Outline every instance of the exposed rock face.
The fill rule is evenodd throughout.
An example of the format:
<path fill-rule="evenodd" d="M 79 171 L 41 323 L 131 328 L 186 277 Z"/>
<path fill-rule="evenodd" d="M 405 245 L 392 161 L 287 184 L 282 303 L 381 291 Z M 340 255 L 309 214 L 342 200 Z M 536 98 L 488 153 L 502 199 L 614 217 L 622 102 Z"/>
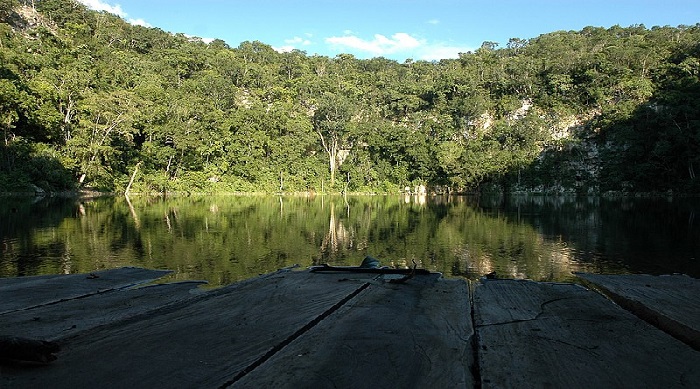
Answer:
<path fill-rule="evenodd" d="M 519 177 L 517 182 L 511 189 L 517 192 L 550 193 L 596 193 L 599 189 L 599 180 L 601 168 L 601 152 L 603 147 L 596 142 L 597 130 L 589 124 L 602 112 L 596 109 L 577 115 L 560 115 L 555 112 L 547 111 L 537 106 L 529 99 L 523 99 L 521 106 L 507 115 L 507 120 L 513 123 L 524 119 L 529 115 L 536 115 L 543 119 L 544 128 L 540 128 L 546 135 L 541 145 L 540 152 L 538 156 L 531 167 L 541 176 L 545 176 L 551 179 L 547 184 L 535 183 Z M 469 123 L 477 132 L 484 134 L 490 132 L 496 119 L 492 113 L 486 111 L 478 119 Z"/>
<path fill-rule="evenodd" d="M 16 30 L 23 31 L 37 27 L 41 23 L 42 17 L 34 8 L 27 6 L 20 6 L 16 8 L 15 7 L 14 12 L 10 12 L 7 18 L 7 22 Z"/>

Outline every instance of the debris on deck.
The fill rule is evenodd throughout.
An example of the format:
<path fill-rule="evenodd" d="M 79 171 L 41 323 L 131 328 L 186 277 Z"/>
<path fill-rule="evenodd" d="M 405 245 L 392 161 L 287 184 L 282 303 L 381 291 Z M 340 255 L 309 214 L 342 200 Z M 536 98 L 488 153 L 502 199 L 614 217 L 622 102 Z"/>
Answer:
<path fill-rule="evenodd" d="M 236 388 L 260 387 L 370 388 L 633 387 L 700 387 L 700 353 L 687 341 L 651 325 L 592 290 L 576 285 L 515 280 L 483 279 L 470 290 L 466 280 L 442 278 L 440 274 L 413 268 L 398 272 L 370 265 L 364 269 L 320 266 L 304 271 L 286 269 L 216 289 L 200 291 L 198 282 L 145 285 L 168 272 L 133 268 L 124 268 L 85 274 L 0 279 L 0 388 L 151 387 Z M 639 303 L 697 331 L 697 297 L 691 298 L 686 312 L 669 313 L 646 300 Z M 3 345 L 3 341 L 51 346 L 48 359 L 17 358 L 17 349 Z M 614 291 L 606 276 L 593 276 L 588 281 Z M 663 286 L 665 296 L 673 296 L 674 282 Z M 655 284 L 645 279 L 642 284 L 656 290 Z"/>

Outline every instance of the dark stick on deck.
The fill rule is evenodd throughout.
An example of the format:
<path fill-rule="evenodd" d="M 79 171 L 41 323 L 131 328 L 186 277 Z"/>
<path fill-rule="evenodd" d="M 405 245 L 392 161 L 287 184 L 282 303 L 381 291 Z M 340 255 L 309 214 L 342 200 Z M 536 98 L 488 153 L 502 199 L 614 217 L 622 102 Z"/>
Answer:
<path fill-rule="evenodd" d="M 318 266 L 313 266 L 308 269 L 312 272 L 345 272 L 358 273 L 381 274 L 400 274 L 405 275 L 416 274 L 427 275 L 432 273 L 426 269 L 408 269 L 386 268 L 369 268 L 346 266 L 333 266 L 326 264 Z"/>

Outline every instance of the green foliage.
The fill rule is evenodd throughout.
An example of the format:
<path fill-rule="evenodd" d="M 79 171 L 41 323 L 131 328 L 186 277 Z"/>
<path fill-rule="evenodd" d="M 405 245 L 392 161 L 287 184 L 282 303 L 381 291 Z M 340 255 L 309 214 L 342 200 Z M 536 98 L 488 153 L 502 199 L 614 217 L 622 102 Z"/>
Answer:
<path fill-rule="evenodd" d="M 233 49 L 220 40 L 207 44 L 200 39 L 132 25 L 112 14 L 93 12 L 73 0 L 35 1 L 44 23 L 22 23 L 17 1 L 4 2 L 0 10 L 0 124 L 3 135 L 0 166 L 4 189 L 10 181 L 62 189 L 87 187 L 113 191 L 123 191 L 138 164 L 133 190 L 146 192 L 189 191 L 390 191 L 419 184 L 456 191 L 476 190 L 488 183 L 504 190 L 553 187 L 598 188 L 604 190 L 697 191 L 696 171 L 700 170 L 699 100 L 700 26 L 585 28 L 581 31 L 555 32 L 527 40 L 513 38 L 504 49 L 491 41 L 455 60 L 397 62 L 383 58 L 360 60 L 346 53 L 330 58 L 299 52 L 279 53 L 260 41 L 245 42 Z M 28 168 L 45 163 L 49 155 L 59 173 Z M 568 129 L 565 140 L 558 133 L 566 122 L 576 122 L 576 131 Z"/>

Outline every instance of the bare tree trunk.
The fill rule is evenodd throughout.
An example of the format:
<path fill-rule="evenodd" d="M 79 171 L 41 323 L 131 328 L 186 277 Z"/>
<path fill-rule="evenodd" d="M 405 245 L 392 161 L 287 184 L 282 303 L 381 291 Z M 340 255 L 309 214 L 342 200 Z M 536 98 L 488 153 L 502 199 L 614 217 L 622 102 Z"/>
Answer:
<path fill-rule="evenodd" d="M 125 195 L 128 199 L 128 195 L 131 187 L 134 181 L 136 175 L 138 171 L 139 166 L 141 162 L 139 161 L 136 165 L 132 174 L 129 182 L 125 190 Z"/>
<path fill-rule="evenodd" d="M 331 188 L 334 186 L 336 169 L 336 157 L 333 153 L 329 153 L 329 158 L 330 178 L 330 184 Z"/>
<path fill-rule="evenodd" d="M 688 168 L 691 181 L 692 180 L 694 180 L 696 176 L 692 162 L 690 162 Z"/>
<path fill-rule="evenodd" d="M 62 113 L 63 117 L 61 125 L 61 128 L 63 132 L 64 139 L 66 142 L 71 140 L 72 136 L 71 132 L 72 120 L 75 113 L 74 110 L 75 102 L 72 95 L 69 92 L 65 106 L 66 107 L 59 106 L 59 111 Z M 56 91 L 60 93 L 60 88 L 57 86 L 55 86 Z"/>
<path fill-rule="evenodd" d="M 328 156 L 329 161 L 330 179 L 330 184 L 331 188 L 334 186 L 336 170 L 337 170 L 337 161 L 339 146 L 339 142 L 338 137 L 331 135 L 328 142 L 321 132 L 317 130 L 317 134 L 319 135 L 322 145 Z"/>
<path fill-rule="evenodd" d="M 5 157 L 4 160 L 7 172 L 13 171 L 15 163 L 15 159 L 11 150 L 9 146 L 14 140 L 14 134 L 9 134 L 8 127 L 4 127 L 4 141 L 3 153 Z"/>

